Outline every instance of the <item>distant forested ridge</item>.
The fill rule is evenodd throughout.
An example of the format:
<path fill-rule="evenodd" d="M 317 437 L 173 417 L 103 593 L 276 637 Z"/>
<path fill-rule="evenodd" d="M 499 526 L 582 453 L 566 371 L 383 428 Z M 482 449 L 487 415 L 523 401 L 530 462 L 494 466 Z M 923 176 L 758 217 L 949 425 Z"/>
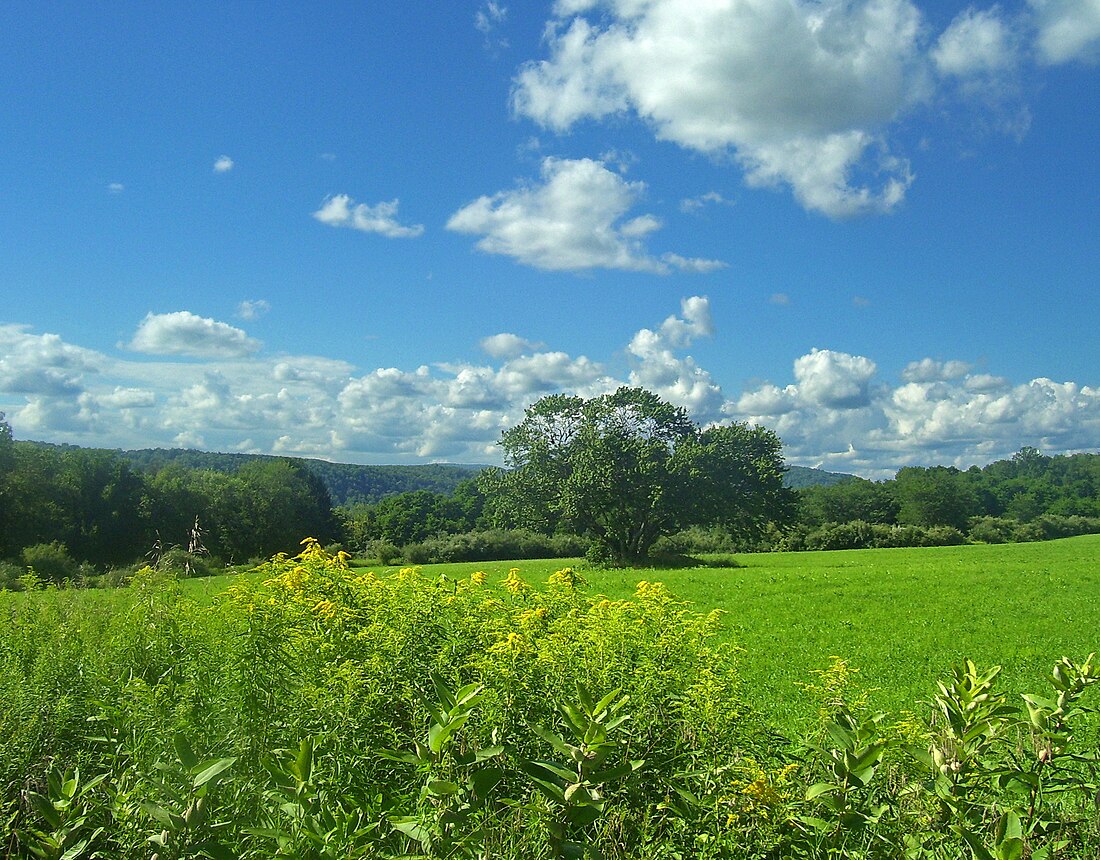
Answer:
<path fill-rule="evenodd" d="M 421 490 L 439 493 L 452 493 L 459 484 L 480 472 L 484 466 L 451 464 L 404 465 L 363 465 L 339 463 L 307 458 L 282 458 L 269 455 L 206 452 L 184 449 L 162 449 L 158 448 L 115 452 L 142 472 L 153 473 L 171 464 L 190 469 L 203 469 L 233 474 L 248 462 L 259 460 L 289 459 L 300 464 L 322 480 L 334 506 L 377 502 L 388 496 Z"/>
<path fill-rule="evenodd" d="M 847 481 L 855 480 L 855 476 L 847 474 L 831 472 L 815 468 L 791 465 L 787 467 L 787 471 L 784 477 L 784 485 L 792 489 L 800 489 L 813 486 L 830 486 Z"/>

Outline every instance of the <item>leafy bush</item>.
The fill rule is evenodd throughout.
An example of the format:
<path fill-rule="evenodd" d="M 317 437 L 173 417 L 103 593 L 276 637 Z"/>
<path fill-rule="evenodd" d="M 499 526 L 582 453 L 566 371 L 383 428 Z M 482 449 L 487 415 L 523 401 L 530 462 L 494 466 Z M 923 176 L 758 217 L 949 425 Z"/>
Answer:
<path fill-rule="evenodd" d="M 966 542 L 965 536 L 957 529 L 951 526 L 890 525 L 857 521 L 845 523 L 833 523 L 805 533 L 793 533 L 786 538 L 786 550 L 831 550 L 875 548 L 926 547 L 960 545 Z"/>
<path fill-rule="evenodd" d="M 39 578 L 54 583 L 70 582 L 76 580 L 80 573 L 80 565 L 73 559 L 64 545 L 56 541 L 49 543 L 42 543 L 26 547 L 22 552 L 22 559 L 27 568 L 32 569 Z"/>
<path fill-rule="evenodd" d="M 1008 518 L 987 516 L 972 518 L 969 527 L 969 536 L 972 541 L 991 544 L 1000 544 L 1013 542 L 1015 530 L 1020 524 L 1016 521 Z"/>
<path fill-rule="evenodd" d="M 206 577 L 212 574 L 210 559 L 203 555 L 189 552 L 182 547 L 174 547 L 162 554 L 157 564 L 158 569 L 171 573 L 177 577 Z"/>
<path fill-rule="evenodd" d="M 370 547 L 368 551 L 371 557 L 377 559 L 383 566 L 389 566 L 403 559 L 402 550 L 395 544 L 386 540 L 375 540 L 370 543 Z"/>
<path fill-rule="evenodd" d="M 584 555 L 588 543 L 576 536 L 560 535 L 548 536 L 524 529 L 505 530 L 496 529 L 441 536 L 404 547 L 402 551 L 403 558 L 410 564 L 421 564 L 472 561 L 517 560 L 547 558 L 573 558 Z"/>
<path fill-rule="evenodd" d="M 1087 534 L 1095 534 L 1100 533 L 1100 517 L 1080 516 L 1062 516 L 1051 514 L 1046 514 L 1039 517 L 1035 522 L 1039 529 L 1043 539 L 1054 539 Z"/>
<path fill-rule="evenodd" d="M 22 586 L 19 580 L 26 574 L 26 569 L 20 565 L 6 560 L 0 560 L 0 589 L 13 590 L 21 590 Z"/>
<path fill-rule="evenodd" d="M 662 537 L 654 545 L 652 554 L 657 555 L 662 553 L 686 555 L 709 554 L 745 551 L 726 529 L 718 527 L 709 527 L 693 526 L 674 534 Z"/>

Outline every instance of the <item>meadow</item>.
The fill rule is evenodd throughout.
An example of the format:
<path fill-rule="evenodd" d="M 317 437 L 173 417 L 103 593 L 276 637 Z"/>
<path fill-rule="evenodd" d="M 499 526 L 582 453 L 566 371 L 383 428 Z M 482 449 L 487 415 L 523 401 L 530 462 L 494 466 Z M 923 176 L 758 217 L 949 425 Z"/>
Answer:
<path fill-rule="evenodd" d="M 556 561 L 426 566 L 417 570 L 362 566 L 308 543 L 302 554 L 235 577 L 171 581 L 149 570 L 127 589 L 0 594 L 0 814 L 8 827 L 2 856 L 77 857 L 656 857 L 1080 858 L 1097 856 L 1095 695 L 1100 668 L 1084 661 L 1098 639 L 1097 536 L 1048 543 L 736 556 L 680 569 L 598 570 Z"/>
<path fill-rule="evenodd" d="M 808 728 L 816 717 L 816 703 L 802 688 L 830 665 L 833 655 L 844 659 L 857 674 L 853 682 L 863 688 L 872 707 L 893 711 L 912 709 L 932 696 L 936 681 L 965 659 L 1004 667 L 1002 688 L 1015 695 L 1044 682 L 1055 660 L 1063 656 L 1083 658 L 1100 648 L 1100 534 L 1037 543 L 790 553 L 766 553 L 703 557 L 706 567 L 602 570 L 585 567 L 582 559 L 424 565 L 422 574 L 460 579 L 476 571 L 486 572 L 491 582 L 503 580 L 512 567 L 532 582 L 541 582 L 562 566 L 572 566 L 586 580 L 586 589 L 619 600 L 632 595 L 639 580 L 658 580 L 680 599 L 703 613 L 719 608 L 724 614 L 719 639 L 739 648 L 738 664 L 747 700 L 778 729 L 796 735 Z M 231 577 L 187 581 L 191 593 L 210 596 L 225 588 Z M 398 570 L 356 560 L 355 566 L 382 574 Z"/>

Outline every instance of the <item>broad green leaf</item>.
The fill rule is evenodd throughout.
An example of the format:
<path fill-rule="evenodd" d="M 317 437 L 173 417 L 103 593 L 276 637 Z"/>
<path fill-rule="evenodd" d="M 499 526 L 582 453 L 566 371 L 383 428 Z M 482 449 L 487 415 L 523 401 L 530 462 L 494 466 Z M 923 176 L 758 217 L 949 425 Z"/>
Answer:
<path fill-rule="evenodd" d="M 192 747 L 187 737 L 182 732 L 177 732 L 173 738 L 173 743 L 178 760 L 182 767 L 189 772 L 199 764 L 199 760 Z"/>
<path fill-rule="evenodd" d="M 294 764 L 296 770 L 295 774 L 300 781 L 307 784 L 310 780 L 312 769 L 314 750 L 314 742 L 312 738 L 304 738 L 301 742 L 298 754 Z"/>
<path fill-rule="evenodd" d="M 437 697 L 444 710 L 449 712 L 456 706 L 455 697 L 450 690 L 445 680 L 438 673 L 433 671 L 430 676 Z"/>
<path fill-rule="evenodd" d="M 570 770 L 550 762 L 542 761 L 525 761 L 521 763 L 522 770 L 530 774 L 534 774 L 540 771 L 544 773 L 539 774 L 547 777 L 552 776 L 562 780 L 568 784 L 577 781 L 577 774 Z"/>
<path fill-rule="evenodd" d="M 236 757 L 229 757 L 216 760 L 212 760 L 196 766 L 198 770 L 192 782 L 193 788 L 198 788 L 206 784 L 233 766 L 237 759 Z"/>
<path fill-rule="evenodd" d="M 474 754 L 474 762 L 481 762 L 498 756 L 504 753 L 505 747 L 501 745 L 497 745 L 479 750 Z"/>
<path fill-rule="evenodd" d="M 831 722 L 826 725 L 826 730 L 836 747 L 842 750 L 846 750 L 851 749 L 855 742 L 854 734 L 844 726 L 835 722 Z"/>
<path fill-rule="evenodd" d="M 471 778 L 471 783 L 474 794 L 479 800 L 483 800 L 487 798 L 489 794 L 504 778 L 504 773 L 502 769 L 495 767 L 486 767 L 480 769 L 473 774 Z"/>
<path fill-rule="evenodd" d="M 26 795 L 31 804 L 38 815 L 47 822 L 51 829 L 56 830 L 60 828 L 63 823 L 63 819 L 61 815 L 50 800 L 38 792 L 28 791 Z"/>
<path fill-rule="evenodd" d="M 211 841 L 205 841 L 196 846 L 196 849 L 201 856 L 205 856 L 211 860 L 236 860 L 237 855 L 233 851 L 219 843 Z"/>
<path fill-rule="evenodd" d="M 428 782 L 426 787 L 429 794 L 439 797 L 456 795 L 462 788 L 455 782 L 444 780 L 432 780 Z"/>
<path fill-rule="evenodd" d="M 455 705 L 451 707 L 460 707 L 474 704 L 479 700 L 484 689 L 483 687 L 474 683 L 471 683 L 463 687 L 454 694 Z"/>
<path fill-rule="evenodd" d="M 806 800 L 813 800 L 826 794 L 833 793 L 839 790 L 839 786 L 833 784 L 823 783 L 818 783 L 808 788 L 805 795 Z"/>
<path fill-rule="evenodd" d="M 539 737 L 548 743 L 558 752 L 567 756 L 572 754 L 574 748 L 567 744 L 561 737 L 551 730 L 536 724 L 529 724 L 529 728 Z"/>
<path fill-rule="evenodd" d="M 620 695 L 622 689 L 621 687 L 612 691 L 603 697 L 594 707 L 592 713 L 598 720 L 602 713 L 610 706 L 613 700 Z M 626 704 L 630 696 L 626 696 L 620 701 L 615 704 L 614 711 L 618 710 Z"/>

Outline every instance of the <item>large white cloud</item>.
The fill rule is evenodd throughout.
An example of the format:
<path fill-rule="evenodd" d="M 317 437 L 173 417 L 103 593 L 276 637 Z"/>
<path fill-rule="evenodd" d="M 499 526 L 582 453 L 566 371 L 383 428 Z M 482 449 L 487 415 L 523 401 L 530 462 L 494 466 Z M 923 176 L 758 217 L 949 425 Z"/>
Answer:
<path fill-rule="evenodd" d="M 992 74 L 1002 72 L 1013 67 L 1019 60 L 1019 49 L 1017 36 L 1012 27 L 1004 18 L 998 7 L 978 11 L 971 6 L 958 15 L 940 37 L 932 53 L 932 58 L 937 68 L 942 74 L 963 77 L 978 74 Z"/>
<path fill-rule="evenodd" d="M 512 190 L 478 198 L 452 215 L 446 227 L 453 231 L 481 236 L 476 247 L 487 253 L 505 255 L 536 268 L 561 271 L 576 271 L 599 268 L 650 272 L 664 274 L 672 270 L 709 271 L 725 265 L 717 261 L 686 258 L 673 253 L 657 258 L 647 251 L 644 240 L 662 226 L 660 220 L 649 214 L 626 217 L 643 196 L 645 185 L 640 182 L 629 182 L 600 161 L 589 159 L 570 160 L 547 157 L 541 164 L 541 183 L 524 185 Z"/>
<path fill-rule="evenodd" d="M 185 355 L 208 358 L 224 358 L 244 356 L 259 350 L 262 344 L 247 335 L 243 330 L 215 320 L 198 316 L 187 310 L 162 314 L 149 313 L 140 324 L 130 344 L 130 348 L 138 352 L 156 355 Z"/>
<path fill-rule="evenodd" d="M 0 326 L 0 390 L 23 395 L 66 396 L 82 392 L 85 374 L 98 372 L 102 365 L 95 353 L 66 343 L 56 334 L 35 335 L 29 332 L 29 326 L 5 324 Z"/>
<path fill-rule="evenodd" d="M 723 397 L 721 390 L 708 371 L 700 368 L 692 357 L 678 355 L 677 351 L 689 347 L 697 338 L 713 336 L 714 330 L 708 298 L 696 296 L 684 299 L 681 303 L 681 316 L 668 316 L 657 330 L 641 329 L 633 337 L 627 349 L 634 362 L 629 379 L 631 385 L 646 388 L 692 412 L 699 421 L 708 422 L 721 416 Z"/>
<path fill-rule="evenodd" d="M 1028 0 L 1028 6 L 1010 13 L 997 6 L 966 8 L 938 35 L 910 0 L 559 0 L 546 31 L 547 57 L 522 64 L 513 80 L 513 112 L 561 133 L 584 121 L 634 115 L 660 139 L 721 159 L 732 156 L 750 186 L 786 187 L 805 208 L 833 217 L 889 212 L 902 203 L 914 178 L 908 159 L 895 150 L 892 134 L 906 116 L 921 105 L 942 104 L 941 97 L 955 87 L 965 96 L 984 95 L 1001 128 L 1019 135 L 1027 126 L 1028 110 L 1013 106 L 1020 67 L 1031 56 L 1046 64 L 1100 59 L 1100 0 Z"/>
<path fill-rule="evenodd" d="M 926 64 L 921 52 L 921 17 L 909 0 L 865 0 L 812 3 L 789 0 L 607 0 L 601 3 L 560 3 L 548 33 L 550 58 L 524 65 L 516 76 L 513 98 L 515 112 L 562 132 L 578 121 L 632 111 L 650 125 L 658 137 L 707 154 L 735 153 L 753 184 L 788 185 L 805 206 L 836 217 L 894 208 L 913 179 L 906 161 L 888 153 L 881 130 L 929 93 Z M 604 14 L 595 22 L 579 13 L 598 10 Z"/>
<path fill-rule="evenodd" d="M 850 355 L 846 353 L 816 348 L 808 354 L 797 359 L 794 364 L 794 373 L 800 395 L 808 404 L 836 409 L 853 409 L 868 406 L 870 402 L 870 383 L 876 371 L 876 364 L 866 357 Z"/>

